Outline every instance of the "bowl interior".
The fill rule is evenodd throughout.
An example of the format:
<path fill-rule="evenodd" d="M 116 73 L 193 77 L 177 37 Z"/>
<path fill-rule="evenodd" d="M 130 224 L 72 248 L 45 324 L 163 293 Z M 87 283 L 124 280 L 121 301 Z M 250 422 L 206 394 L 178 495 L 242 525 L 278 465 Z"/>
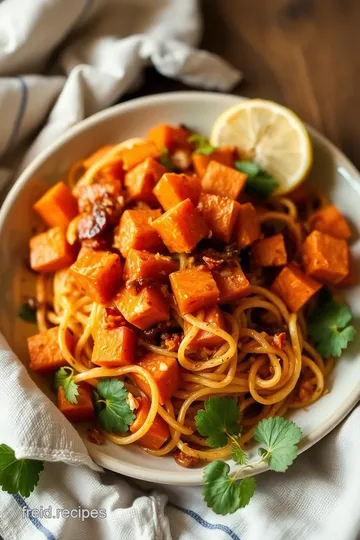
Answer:
<path fill-rule="evenodd" d="M 21 176 L 10 193 L 0 213 L 0 329 L 23 363 L 27 365 L 26 337 L 37 332 L 35 326 L 25 323 L 16 316 L 24 294 L 34 294 L 34 277 L 25 267 L 29 238 L 37 228 L 37 222 L 32 210 L 32 205 L 48 186 L 60 180 L 74 161 L 87 155 L 100 146 L 109 143 L 115 143 L 131 137 L 146 135 L 147 129 L 159 123 L 183 123 L 207 136 L 215 119 L 223 110 L 239 101 L 239 97 L 208 93 L 185 92 L 167 94 L 134 100 L 95 115 L 70 131 L 60 140 L 36 159 Z M 306 449 L 330 431 L 353 407 L 360 396 L 359 376 L 360 372 L 359 331 L 357 337 L 343 356 L 337 361 L 330 385 L 330 392 L 307 410 L 293 412 L 292 417 L 302 428 L 305 435 L 301 449 Z M 307 181 L 332 200 L 349 219 L 355 231 L 360 231 L 360 191 L 359 174 L 343 155 L 315 131 L 310 130 L 314 148 L 314 165 Z M 119 447 L 111 443 L 99 447 L 88 442 L 85 435 L 85 428 L 79 427 L 91 456 L 103 466 L 133 477 L 169 484 L 201 484 L 202 469 L 185 471 L 176 465 L 172 457 L 151 457 L 134 445 L 130 447 Z M 344 295 L 353 310 L 357 328 L 360 314 L 360 288 L 357 286 L 345 291 Z M 355 259 L 359 261 L 360 245 L 358 232 L 354 232 L 354 239 L 352 249 Z M 51 392 L 40 377 L 33 376 L 37 383 L 53 399 Z"/>

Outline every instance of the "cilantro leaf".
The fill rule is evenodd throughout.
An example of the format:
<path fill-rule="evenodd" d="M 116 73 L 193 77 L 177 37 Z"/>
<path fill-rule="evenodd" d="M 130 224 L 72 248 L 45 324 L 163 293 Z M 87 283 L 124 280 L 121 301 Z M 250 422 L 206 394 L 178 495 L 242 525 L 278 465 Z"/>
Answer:
<path fill-rule="evenodd" d="M 245 189 L 246 193 L 250 195 L 256 195 L 263 198 L 268 198 L 278 186 L 278 183 L 272 176 L 265 173 L 262 173 L 255 177 L 249 177 L 246 182 Z"/>
<path fill-rule="evenodd" d="M 78 400 L 76 399 L 79 394 L 78 389 L 78 385 L 73 381 L 74 369 L 69 366 L 62 366 L 55 374 L 55 388 L 62 387 L 64 392 L 65 397 L 69 403 L 76 404 Z"/>
<path fill-rule="evenodd" d="M 31 323 L 35 323 L 36 321 L 36 309 L 31 308 L 28 303 L 24 302 L 20 307 L 17 315 L 25 321 Z"/>
<path fill-rule="evenodd" d="M 204 474 L 204 484 L 202 492 L 206 503 L 215 513 L 223 515 L 234 513 L 237 510 L 246 506 L 249 502 L 254 493 L 256 486 L 256 480 L 252 477 L 245 478 L 238 483 L 233 478 L 229 477 L 230 466 L 225 462 L 221 461 L 214 461 L 205 467 Z"/>
<path fill-rule="evenodd" d="M 278 186 L 279 184 L 275 178 L 261 169 L 259 165 L 251 161 L 235 161 L 234 165 L 236 169 L 248 175 L 245 187 L 246 194 L 253 195 L 263 198 L 268 198 Z"/>
<path fill-rule="evenodd" d="M 222 398 L 218 397 L 214 397 L 205 400 L 205 410 L 199 410 L 195 418 L 195 423 L 200 434 L 208 437 L 206 442 L 211 447 L 224 447 L 227 443 L 228 435 L 238 435 L 240 431 L 239 419 L 240 415 L 239 409 L 235 399 L 226 397 Z"/>
<path fill-rule="evenodd" d="M 10 447 L 5 444 L 0 444 L 0 485 L 2 489 L 8 493 L 13 494 L 18 493 L 25 497 L 28 497 L 38 483 L 40 473 L 44 467 L 43 461 L 24 459 L 16 459 L 14 451 Z"/>
<path fill-rule="evenodd" d="M 356 331 L 353 326 L 348 324 L 352 319 L 352 313 L 347 305 L 334 301 L 328 294 L 324 293 L 319 299 L 317 306 L 310 314 L 309 334 L 316 343 L 317 350 L 323 357 L 328 358 L 329 356 L 340 357 L 342 352 L 355 337 Z"/>
<path fill-rule="evenodd" d="M 231 456 L 235 463 L 239 465 L 244 465 L 246 464 L 248 460 L 248 456 L 246 452 L 242 449 L 238 443 L 237 444 L 233 443 L 231 446 L 232 450 Z"/>
<path fill-rule="evenodd" d="M 94 397 L 94 404 L 97 414 L 97 418 L 101 426 L 105 431 L 113 433 L 122 433 L 127 431 L 129 426 L 135 419 L 135 415 L 126 401 L 128 390 L 124 387 L 124 383 L 115 378 L 104 378 L 98 382 L 96 389 L 93 393 Z"/>
<path fill-rule="evenodd" d="M 254 439 L 259 442 L 264 444 L 266 448 L 260 448 L 259 454 L 264 457 L 273 471 L 280 472 L 285 472 L 295 459 L 298 453 L 297 445 L 301 439 L 302 433 L 299 427 L 293 422 L 280 417 L 268 418 L 261 421 L 256 428 L 254 434 Z"/>
<path fill-rule="evenodd" d="M 263 172 L 261 168 L 255 163 L 256 162 L 239 160 L 235 162 L 235 168 L 241 172 L 242 172 L 248 175 L 248 177 L 254 177 Z"/>
<path fill-rule="evenodd" d="M 169 156 L 169 152 L 167 148 L 165 146 L 162 150 L 162 153 L 159 158 L 158 157 L 160 163 L 170 171 L 174 171 L 176 169 Z"/>
<path fill-rule="evenodd" d="M 194 134 L 189 137 L 188 138 L 188 142 L 196 143 L 195 144 L 196 148 L 194 153 L 197 154 L 208 155 L 215 151 L 216 149 L 215 147 L 211 145 L 209 141 L 206 137 L 199 134 Z"/>

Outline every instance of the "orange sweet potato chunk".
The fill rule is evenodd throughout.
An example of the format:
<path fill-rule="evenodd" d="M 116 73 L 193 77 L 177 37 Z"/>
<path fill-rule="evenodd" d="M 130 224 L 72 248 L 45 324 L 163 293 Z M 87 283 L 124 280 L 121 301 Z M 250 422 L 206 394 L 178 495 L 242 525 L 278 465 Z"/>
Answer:
<path fill-rule="evenodd" d="M 58 341 L 59 327 L 57 326 L 28 338 L 27 342 L 30 359 L 29 367 L 34 371 L 44 374 L 53 372 L 64 366 L 69 364 L 63 357 Z M 65 336 L 67 347 L 71 352 L 73 348 L 73 336 L 68 329 Z"/>
<path fill-rule="evenodd" d="M 194 169 L 198 176 L 202 179 L 210 162 L 213 161 L 220 163 L 228 167 L 233 167 L 234 161 L 235 152 L 233 147 L 222 147 L 215 150 L 210 154 L 206 155 L 200 154 L 193 154 L 192 158 Z"/>
<path fill-rule="evenodd" d="M 306 273 L 324 283 L 336 285 L 349 274 L 349 250 L 346 240 L 335 238 L 319 231 L 314 230 L 306 239 L 303 245 L 303 262 Z"/>
<path fill-rule="evenodd" d="M 211 348 L 218 347 L 224 344 L 224 340 L 220 337 L 209 332 L 203 330 L 199 330 L 195 337 L 190 341 L 189 346 L 193 348 L 203 348 L 201 347 Z M 216 306 L 209 308 L 205 309 L 204 317 L 203 322 L 211 324 L 216 326 L 221 329 L 226 331 L 226 327 L 224 315 L 220 308 Z M 185 320 L 184 326 L 184 330 L 186 334 L 193 326 Z"/>
<path fill-rule="evenodd" d="M 59 409 L 70 422 L 87 422 L 95 419 L 95 414 L 92 399 L 92 391 L 90 386 L 84 383 L 80 383 L 78 386 L 79 395 L 77 397 L 77 403 L 73 404 L 67 401 L 65 397 L 63 388 L 59 386 L 57 396 L 57 405 Z"/>
<path fill-rule="evenodd" d="M 157 414 L 150 428 L 145 435 L 136 441 L 136 443 L 150 449 L 157 450 L 163 445 L 170 436 L 170 432 L 167 424 L 159 414 Z M 139 405 L 135 412 L 136 414 L 136 418 L 130 428 L 131 433 L 135 433 L 144 425 L 150 409 L 150 400 L 146 397 L 137 397 L 136 399 Z"/>
<path fill-rule="evenodd" d="M 158 233 L 166 246 L 171 253 L 180 253 L 189 252 L 193 250 L 200 240 L 206 237 L 208 233 L 208 229 L 205 223 L 190 200 L 186 199 L 170 209 L 150 224 Z"/>
<path fill-rule="evenodd" d="M 357 272 L 354 260 L 350 252 L 349 259 L 349 271 L 346 277 L 340 281 L 337 285 L 340 287 L 348 287 L 356 285 L 358 281 L 357 274 Z"/>
<path fill-rule="evenodd" d="M 166 173 L 167 169 L 155 159 L 150 157 L 126 173 L 124 182 L 127 192 L 128 200 L 129 202 L 136 201 L 144 201 L 151 205 L 158 205 L 158 201 L 153 192 L 155 186 L 162 176 Z"/>
<path fill-rule="evenodd" d="M 143 250 L 136 250 L 132 248 L 128 251 L 128 255 L 126 259 L 124 270 L 124 278 L 127 280 L 133 280 L 143 278 L 148 278 L 157 279 L 161 281 L 166 281 L 170 273 L 177 271 L 177 263 L 171 259 L 171 257 L 162 255 L 158 253 L 154 254 Z"/>
<path fill-rule="evenodd" d="M 124 286 L 114 299 L 115 304 L 125 319 L 131 324 L 143 330 L 148 328 L 158 323 L 169 320 L 169 305 L 167 300 L 159 287 L 145 286 L 138 291 L 135 286 L 130 286 L 128 282 L 127 286 Z"/>
<path fill-rule="evenodd" d="M 171 154 L 177 149 L 191 149 L 191 143 L 187 142 L 190 134 L 188 130 L 183 128 L 180 126 L 173 126 L 165 124 L 161 124 L 152 128 L 148 133 L 148 138 L 155 142 L 156 146 L 161 150 L 165 147 Z"/>
<path fill-rule="evenodd" d="M 232 199 L 237 199 L 244 187 L 247 179 L 247 175 L 232 168 L 212 160 L 208 166 L 202 180 L 202 188 L 205 192 L 228 197 Z"/>
<path fill-rule="evenodd" d="M 276 235 L 259 240 L 252 246 L 252 258 L 255 265 L 259 267 L 279 266 L 283 266 L 287 264 L 287 254 L 283 234 L 278 234 Z"/>
<path fill-rule="evenodd" d="M 309 224 L 312 230 L 317 230 L 337 238 L 348 240 L 351 236 L 352 232 L 345 218 L 334 205 L 330 205 L 314 213 L 309 220 Z"/>
<path fill-rule="evenodd" d="M 139 360 L 138 365 L 147 370 L 153 377 L 157 385 L 159 393 L 159 400 L 162 405 L 169 399 L 171 398 L 180 386 L 181 382 L 181 378 L 179 366 L 176 358 L 168 357 L 155 353 L 149 352 Z M 136 384 L 146 395 L 151 396 L 151 392 L 147 382 L 143 379 L 141 375 L 135 374 L 130 375 L 134 380 Z"/>
<path fill-rule="evenodd" d="M 97 330 L 91 361 L 95 364 L 104 367 L 116 367 L 133 364 L 135 360 L 136 350 L 136 336 L 135 331 L 125 326 L 121 326 L 116 328 L 106 328 L 100 325 Z"/>
<path fill-rule="evenodd" d="M 122 215 L 120 222 L 118 233 L 115 239 L 115 244 L 119 249 L 124 258 L 126 258 L 130 248 L 141 250 L 145 249 L 149 251 L 157 251 L 163 247 L 161 240 L 156 230 L 151 226 L 153 221 L 161 216 L 161 212 L 160 208 L 155 210 L 126 210 Z"/>
<path fill-rule="evenodd" d="M 160 203 L 164 210 L 168 210 L 182 201 L 189 198 L 193 204 L 196 205 L 198 201 L 201 188 L 200 180 L 193 176 L 188 176 L 184 174 L 177 174 L 169 172 L 171 173 L 165 173 L 154 188 L 153 192 L 157 199 Z"/>
<path fill-rule="evenodd" d="M 246 247 L 250 245 L 260 238 L 260 225 L 258 217 L 254 206 L 250 203 L 240 204 L 238 215 L 237 222 L 235 226 L 235 238 L 237 247 L 241 249 Z"/>
<path fill-rule="evenodd" d="M 291 312 L 295 313 L 301 309 L 306 303 L 322 286 L 322 284 L 308 276 L 296 265 L 291 263 L 284 268 L 283 268 L 274 281 L 271 286 L 271 291 L 280 297 Z"/>
<path fill-rule="evenodd" d="M 65 228 L 66 228 L 70 222 L 77 214 L 77 201 L 67 186 L 63 182 L 59 182 L 51 188 L 34 204 L 33 208 L 41 217 L 48 226 L 53 227 L 59 226 Z"/>
<path fill-rule="evenodd" d="M 181 313 L 183 314 L 192 313 L 200 309 L 216 304 L 219 298 L 219 291 L 215 281 L 210 271 L 205 266 L 201 265 L 193 268 L 181 270 L 170 274 L 170 281 L 173 293 Z"/>
<path fill-rule="evenodd" d="M 109 183 L 96 183 L 88 185 L 83 185 L 77 186 L 77 190 L 78 208 L 80 213 L 85 212 L 91 212 L 92 208 L 95 203 L 105 204 L 111 200 L 117 200 L 122 192 L 121 182 L 115 179 Z"/>
<path fill-rule="evenodd" d="M 60 227 L 55 227 L 35 236 L 30 239 L 30 265 L 32 269 L 38 272 L 49 273 L 55 272 L 71 265 L 75 259 L 75 253 L 73 247 L 69 245 L 66 239 L 66 234 L 64 229 Z"/>
<path fill-rule="evenodd" d="M 240 208 L 240 204 L 234 200 L 217 195 L 202 193 L 198 204 L 197 209 L 204 221 L 212 232 L 214 237 L 226 243 L 230 242 Z"/>
<path fill-rule="evenodd" d="M 71 267 L 70 271 L 80 289 L 95 302 L 102 304 L 109 303 L 118 290 L 122 282 L 122 266 L 118 255 L 110 252 L 102 251 L 93 251 L 85 254 L 82 258 L 77 260 Z"/>
<path fill-rule="evenodd" d="M 219 290 L 220 300 L 219 299 L 220 304 L 225 304 L 233 302 L 248 295 L 250 291 L 250 284 L 239 264 L 233 264 L 235 265 L 228 266 L 222 269 L 213 271 L 213 275 L 216 283 Z"/>

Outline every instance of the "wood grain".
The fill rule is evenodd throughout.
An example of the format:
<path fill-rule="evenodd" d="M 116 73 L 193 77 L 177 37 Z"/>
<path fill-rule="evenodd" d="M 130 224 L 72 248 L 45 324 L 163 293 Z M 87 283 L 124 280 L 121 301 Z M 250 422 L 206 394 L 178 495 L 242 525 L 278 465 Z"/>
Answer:
<path fill-rule="evenodd" d="M 358 52 L 360 29 L 360 2 L 356 0 L 201 0 L 204 19 L 204 34 L 202 47 L 219 54 L 244 72 L 245 80 L 233 91 L 240 95 L 272 99 L 292 108 L 304 120 L 318 129 L 344 150 L 347 155 L 360 167 L 360 104 L 360 56 Z M 150 70 L 146 73 L 146 83 L 139 95 L 187 88 L 176 81 L 170 81 Z"/>

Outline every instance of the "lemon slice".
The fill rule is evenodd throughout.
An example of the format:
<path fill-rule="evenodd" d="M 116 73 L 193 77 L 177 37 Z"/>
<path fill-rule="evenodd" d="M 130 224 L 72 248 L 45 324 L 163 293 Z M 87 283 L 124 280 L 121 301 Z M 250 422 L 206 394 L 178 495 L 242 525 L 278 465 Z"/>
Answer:
<path fill-rule="evenodd" d="M 312 145 L 306 128 L 300 119 L 291 111 L 287 108 L 270 101 L 258 99 L 244 101 L 228 109 L 218 117 L 212 129 L 210 141 L 213 146 L 235 145 L 241 152 L 243 159 L 251 159 L 278 181 L 279 186 L 273 194 L 278 195 L 287 193 L 299 185 L 305 178 L 312 163 Z"/>

